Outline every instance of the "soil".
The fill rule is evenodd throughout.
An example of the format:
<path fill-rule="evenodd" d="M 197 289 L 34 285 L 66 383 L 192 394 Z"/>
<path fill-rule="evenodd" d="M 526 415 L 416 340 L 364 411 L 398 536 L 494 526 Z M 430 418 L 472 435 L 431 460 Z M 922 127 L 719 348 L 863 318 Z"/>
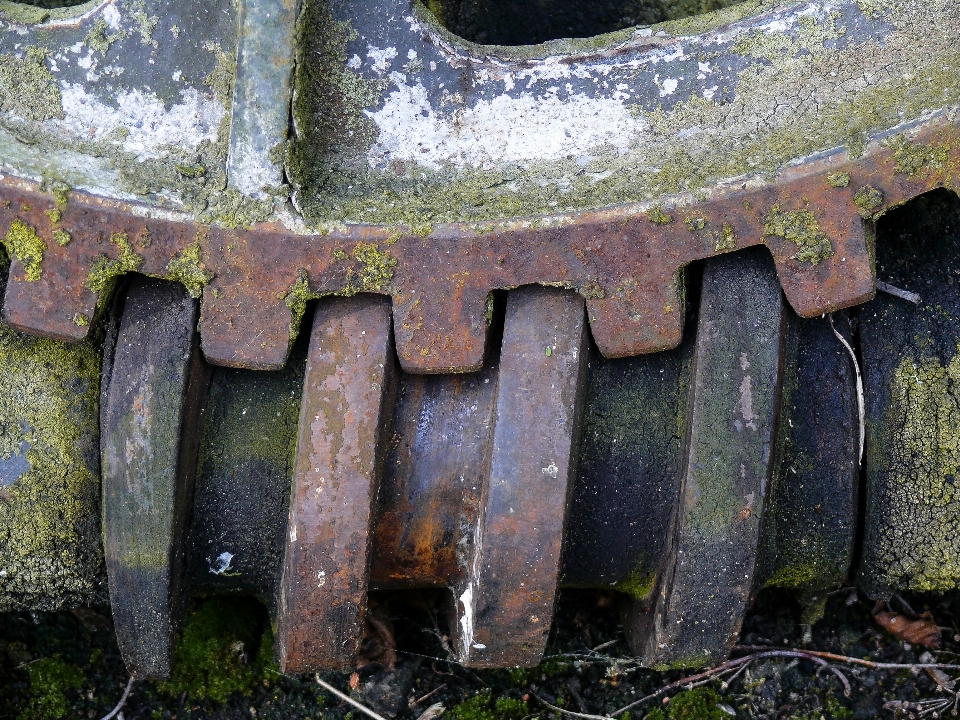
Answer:
<path fill-rule="evenodd" d="M 565 717 L 544 702 L 576 713 L 605 715 L 697 671 L 654 672 L 637 666 L 624 642 L 613 593 L 572 591 L 561 594 L 546 659 L 536 668 L 482 671 L 464 668 L 448 659 L 442 630 L 429 595 L 414 595 L 373 603 L 381 631 L 367 637 L 363 655 L 387 663 L 396 656 L 392 672 L 375 662 L 353 673 L 327 673 L 320 678 L 386 717 L 416 720 L 437 702 L 445 708 L 443 715 L 423 716 L 465 720 L 514 720 Z M 181 671 L 169 682 L 137 681 L 123 708 L 123 720 L 264 719 L 358 720 L 366 715 L 319 686 L 312 675 L 283 677 L 269 659 L 270 627 L 261 605 L 244 599 L 216 597 L 193 604 L 176 652 Z M 846 697 L 840 677 L 806 659 L 776 658 L 753 662 L 727 686 L 718 680 L 695 690 L 677 689 L 613 717 L 634 720 L 720 720 L 737 717 L 853 720 L 880 716 L 914 718 L 956 714 L 956 702 L 949 686 L 957 671 L 936 678 L 922 669 L 878 670 L 836 662 L 831 664 L 848 680 L 852 692 Z M 61 613 L 11 613 L 0 616 L 0 717 L 21 720 L 103 717 L 116 705 L 128 680 L 117 646 L 108 608 L 84 609 Z M 804 636 L 795 602 L 784 592 L 764 591 L 744 622 L 740 644 L 816 650 L 889 663 L 956 662 L 960 657 L 960 594 L 895 596 L 887 607 L 877 608 L 850 587 L 831 594 L 825 616 Z M 928 610 L 942 630 L 939 650 L 909 644 L 881 629 L 871 614 L 879 608 L 915 617 Z"/>

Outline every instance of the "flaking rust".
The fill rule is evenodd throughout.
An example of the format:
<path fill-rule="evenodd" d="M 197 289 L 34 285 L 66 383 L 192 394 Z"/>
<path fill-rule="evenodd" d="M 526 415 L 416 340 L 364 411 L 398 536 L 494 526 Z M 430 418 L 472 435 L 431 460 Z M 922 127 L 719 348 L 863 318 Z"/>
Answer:
<path fill-rule="evenodd" d="M 66 207 L 35 183 L 9 178 L 0 179 L 0 238 L 13 258 L 5 305 L 7 320 L 18 329 L 63 340 L 81 340 L 104 300 L 92 289 L 91 274 L 104 263 L 153 276 L 182 280 L 185 261 L 193 293 L 202 292 L 201 332 L 205 354 L 215 364 L 262 369 L 282 367 L 297 329 L 294 300 L 365 291 L 392 296 L 398 354 L 405 371 L 425 373 L 471 371 L 481 368 L 486 344 L 488 294 L 493 290 L 538 283 L 573 288 L 586 298 L 592 335 L 604 356 L 621 357 L 668 349 L 680 342 L 684 310 L 681 271 L 689 262 L 763 243 L 771 251 L 787 300 L 800 315 L 810 317 L 859 303 L 873 296 L 874 278 L 862 212 L 864 187 L 881 202 L 872 204 L 870 218 L 936 187 L 957 187 L 960 162 L 960 131 L 956 122 L 940 116 L 885 143 L 875 143 L 857 160 L 842 151 L 786 169 L 773 183 L 718 188 L 702 201 L 692 196 L 657 209 L 676 222 L 652 222 L 647 206 L 629 205 L 544 219 L 435 225 L 427 236 L 414 233 L 409 226 L 352 225 L 324 234 L 299 234 L 276 222 L 236 229 L 195 224 L 189 217 L 157 212 L 143 205 L 103 199 L 74 190 Z M 19 239 L 34 234 L 42 241 L 42 260 Z M 125 267 L 123 252 L 137 254 L 138 267 Z M 61 245 L 54 233 L 67 233 L 72 241 Z M 126 236 L 130 248 L 114 241 Z"/>

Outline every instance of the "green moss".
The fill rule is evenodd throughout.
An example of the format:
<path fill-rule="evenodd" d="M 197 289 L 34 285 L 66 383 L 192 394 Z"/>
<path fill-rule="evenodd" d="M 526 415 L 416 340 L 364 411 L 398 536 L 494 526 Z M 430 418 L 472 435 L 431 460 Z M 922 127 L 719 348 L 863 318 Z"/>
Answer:
<path fill-rule="evenodd" d="M 20 720 L 59 720 L 65 716 L 71 708 L 71 704 L 68 700 L 67 693 L 78 690 L 83 686 L 84 677 L 80 668 L 62 661 L 57 655 L 29 663 L 24 668 L 28 674 L 30 682 L 30 701 L 17 718 Z"/>
<path fill-rule="evenodd" d="M 528 705 L 521 700 L 502 697 L 493 702 L 488 692 L 481 692 L 468 700 L 453 707 L 450 711 L 450 720 L 522 720 L 530 715 Z"/>
<path fill-rule="evenodd" d="M 22 263 L 26 274 L 26 279 L 31 282 L 38 281 L 42 276 L 42 263 L 46 246 L 43 240 L 37 235 L 36 231 L 18 218 L 10 224 L 8 231 L 2 242 L 8 251 Z"/>
<path fill-rule="evenodd" d="M 261 606 L 245 598 L 231 597 L 214 597 L 205 601 L 187 619 L 174 648 L 174 668 L 171 680 L 158 683 L 158 688 L 176 697 L 185 693 L 193 700 L 209 699 L 222 704 L 233 693 L 249 694 L 267 673 L 276 672 L 272 659 L 273 635 Z"/>
<path fill-rule="evenodd" d="M 699 687 L 679 693 L 671 698 L 670 702 L 666 707 L 666 717 L 670 720 L 726 720 L 730 717 L 718 707 L 721 697 L 710 687 Z"/>
<path fill-rule="evenodd" d="M 182 165 L 178 164 L 175 166 L 178 173 L 184 177 L 197 179 L 203 177 L 207 172 L 204 166 L 199 164 L 191 165 Z"/>
<path fill-rule="evenodd" d="M 814 564 L 805 564 L 805 565 L 782 567 L 777 569 L 775 573 L 765 582 L 765 587 L 802 588 L 813 583 L 816 579 L 822 575 L 822 569 Z"/>
<path fill-rule="evenodd" d="M 182 283 L 187 289 L 192 298 L 200 298 L 204 287 L 213 278 L 213 273 L 206 270 L 202 262 L 200 236 L 198 236 L 193 244 L 184 249 L 168 262 L 166 279 Z"/>
<path fill-rule="evenodd" d="M 25 119 L 38 122 L 63 116 L 61 92 L 58 83 L 45 65 L 46 53 L 41 49 L 28 46 L 22 58 L 11 54 L 0 54 L 0 112 L 8 112 Z"/>
<path fill-rule="evenodd" d="M 0 393 L 0 460 L 19 462 L 24 470 L 6 487 L 0 511 L 0 612 L 16 609 L 51 610 L 106 601 L 102 549 L 100 541 L 98 415 L 101 355 L 97 341 L 72 344 L 16 333 L 0 320 L 0 374 L 5 392 Z M 0 252 L 0 272 L 4 259 Z"/>
<path fill-rule="evenodd" d="M 119 233 L 111 236 L 111 242 L 118 247 L 118 257 L 114 259 L 102 254 L 92 262 L 84 285 L 99 296 L 101 302 L 105 301 L 117 279 L 127 272 L 138 272 L 144 263 L 144 258 L 135 251 L 126 233 Z"/>
<path fill-rule="evenodd" d="M 62 229 L 58 229 L 53 231 L 53 239 L 59 246 L 64 247 L 68 245 L 72 240 L 70 233 Z"/>
<path fill-rule="evenodd" d="M 827 176 L 827 182 L 831 187 L 840 188 L 848 187 L 851 179 L 849 174 L 845 172 L 836 172 L 838 173 L 833 173 Z"/>
<path fill-rule="evenodd" d="M 865 219 L 875 219 L 877 212 L 883 205 L 883 195 L 881 191 L 871 186 L 867 185 L 858 189 L 854 196 L 854 202 L 858 209 L 859 214 Z"/>
<path fill-rule="evenodd" d="M 684 223 L 690 232 L 696 232 L 704 230 L 707 224 L 706 219 L 700 216 L 695 217 L 689 217 L 684 220 Z"/>
<path fill-rule="evenodd" d="M 45 215 L 47 215 L 51 222 L 51 223 L 56 224 L 60 222 L 62 218 L 62 214 L 59 208 L 54 207 L 44 212 Z"/>
<path fill-rule="evenodd" d="M 616 584 L 615 589 L 620 592 L 627 594 L 637 599 L 645 599 L 649 597 L 655 587 L 656 581 L 656 573 L 646 569 L 646 563 L 641 563 L 639 568 L 634 570 L 626 579 Z"/>
<path fill-rule="evenodd" d="M 785 211 L 775 204 L 764 220 L 764 237 L 779 237 L 797 246 L 798 252 L 791 257 L 800 262 L 809 262 L 814 266 L 834 254 L 830 241 L 823 232 L 814 214 L 807 208 L 795 211 Z"/>
<path fill-rule="evenodd" d="M 74 323 L 79 327 L 85 327 L 89 325 L 89 318 L 85 314 L 77 312 L 74 317 Z"/>
<path fill-rule="evenodd" d="M 107 35 L 109 27 L 104 18 L 100 17 L 94 23 L 91 29 L 85 38 L 84 43 L 93 50 L 105 55 L 113 43 L 126 38 L 126 32 L 122 29 L 113 34 Z"/>

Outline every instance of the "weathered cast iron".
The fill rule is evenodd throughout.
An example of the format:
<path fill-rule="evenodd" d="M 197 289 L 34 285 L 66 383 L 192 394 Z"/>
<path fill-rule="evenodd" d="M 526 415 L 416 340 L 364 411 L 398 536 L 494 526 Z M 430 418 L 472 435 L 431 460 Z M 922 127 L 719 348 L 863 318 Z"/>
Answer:
<path fill-rule="evenodd" d="M 955 547 L 935 533 L 955 534 L 952 379 L 955 299 L 942 287 L 916 312 L 891 299 L 872 301 L 878 317 L 854 331 L 841 311 L 873 298 L 875 257 L 890 251 L 874 222 L 916 196 L 960 185 L 960 62 L 954 37 L 960 6 L 951 1 L 744 3 L 718 12 L 592 38 L 513 48 L 475 45 L 451 35 L 423 5 L 403 0 L 179 0 L 98 0 L 47 11 L 0 0 L 0 241 L 9 257 L 0 330 L 0 606 L 53 607 L 103 600 L 107 582 L 124 659 L 136 674 L 166 675 L 182 600 L 208 591 L 250 592 L 267 602 L 276 618 L 279 660 L 286 671 L 351 666 L 357 659 L 369 589 L 445 588 L 457 659 L 473 666 L 535 664 L 542 654 L 559 586 L 613 588 L 623 594 L 625 626 L 634 649 L 650 665 L 702 664 L 727 653 L 751 598 L 764 585 L 796 589 L 812 622 L 829 591 L 855 571 L 873 598 L 898 588 L 943 589 L 960 581 Z M 861 454 L 856 342 L 867 381 L 866 516 L 858 527 Z M 909 287 L 918 251 L 891 278 Z M 915 541 L 906 555 L 894 538 L 907 526 Z M 929 523 L 902 519 L 918 501 Z M 852 568 L 858 534 L 865 534 L 862 562 Z M 54 512 L 69 519 L 65 528 L 49 529 Z M 915 388 L 920 374 L 943 392 Z"/>

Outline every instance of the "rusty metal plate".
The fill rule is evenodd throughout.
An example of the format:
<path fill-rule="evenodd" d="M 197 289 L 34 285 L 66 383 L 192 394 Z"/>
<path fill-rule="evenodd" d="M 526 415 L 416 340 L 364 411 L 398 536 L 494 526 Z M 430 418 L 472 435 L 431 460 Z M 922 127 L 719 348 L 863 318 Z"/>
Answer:
<path fill-rule="evenodd" d="M 307 362 L 277 622 L 277 648 L 283 673 L 353 666 L 362 638 L 370 570 L 373 518 L 390 424 L 394 359 L 391 340 L 389 302 L 382 298 L 366 296 L 350 300 L 334 299 L 321 303 L 316 311 Z"/>
<path fill-rule="evenodd" d="M 179 285 L 142 278 L 135 281 L 128 292 L 112 358 L 107 358 L 110 379 L 103 390 L 101 430 L 104 547 L 111 602 L 118 642 L 130 673 L 142 677 L 168 677 L 171 669 L 174 634 L 178 626 L 185 526 L 190 513 L 200 417 L 209 374 L 200 356 L 195 329 L 197 305 Z"/>
<path fill-rule="evenodd" d="M 626 624 L 633 645 L 643 653 L 644 663 L 654 666 L 699 666 L 726 657 L 739 631 L 751 591 L 763 515 L 774 465 L 783 358 L 785 308 L 767 259 L 755 251 L 713 261 L 705 267 L 692 380 L 687 452 L 680 501 L 652 611 Z"/>
<path fill-rule="evenodd" d="M 705 202 L 661 209 L 671 223 L 630 206 L 557 218 L 549 228 L 517 223 L 437 225 L 428 237 L 409 234 L 398 238 L 392 229 L 351 225 L 325 235 L 297 235 L 276 224 L 236 230 L 152 216 L 149 208 L 73 193 L 57 224 L 50 219 L 57 202 L 31 182 L 0 180 L 0 235 L 14 257 L 4 308 L 9 322 L 18 329 L 70 341 L 84 338 L 112 275 L 132 271 L 181 280 L 202 297 L 201 332 L 206 358 L 216 364 L 264 369 L 281 367 L 298 326 L 296 312 L 309 297 L 369 291 L 392 295 L 398 356 L 408 372 L 462 372 L 481 368 L 487 343 L 489 292 L 532 283 L 568 286 L 585 296 L 594 339 L 604 355 L 618 358 L 677 346 L 682 334 L 683 294 L 679 270 L 692 261 L 762 243 L 770 249 L 787 299 L 801 316 L 809 317 L 861 302 L 873 295 L 873 269 L 863 221 L 934 187 L 956 185 L 960 146 L 956 125 L 936 119 L 911 138 L 912 147 L 934 149 L 907 169 L 893 147 L 877 146 L 860 160 L 847 160 L 843 153 L 786 170 L 777 184 L 717 191 Z M 65 247 L 54 238 L 58 230 L 69 234 Z"/>
<path fill-rule="evenodd" d="M 455 591 L 457 597 L 455 630 L 460 661 L 475 667 L 532 666 L 540 662 L 552 622 L 570 494 L 576 473 L 576 446 L 589 349 L 582 300 L 574 294 L 546 288 L 523 288 L 510 293 L 507 306 L 488 473 L 481 496 L 479 517 L 466 578 Z"/>

